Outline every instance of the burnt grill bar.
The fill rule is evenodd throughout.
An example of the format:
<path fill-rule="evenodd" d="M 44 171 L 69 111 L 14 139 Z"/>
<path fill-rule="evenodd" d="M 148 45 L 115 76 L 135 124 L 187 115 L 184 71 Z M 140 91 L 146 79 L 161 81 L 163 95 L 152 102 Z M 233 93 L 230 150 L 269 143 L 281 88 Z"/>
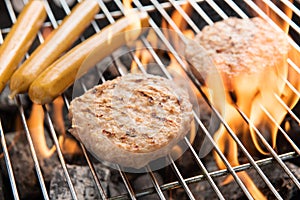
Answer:
<path fill-rule="evenodd" d="M 272 192 L 277 199 L 283 199 L 261 169 L 260 167 L 274 161 L 278 162 L 300 190 L 300 183 L 283 161 L 299 156 L 300 151 L 297 146 L 284 130 L 281 129 L 279 124 L 276 124 L 294 149 L 294 152 L 278 155 L 272 148 L 258 130 L 254 127 L 258 135 L 262 140 L 265 146 L 272 155 L 272 157 L 255 161 L 218 111 L 208 102 L 211 108 L 216 114 L 224 125 L 229 133 L 248 160 L 248 164 L 232 167 L 214 141 L 209 132 L 195 113 L 195 119 L 197 123 L 213 145 L 215 150 L 222 159 L 228 169 L 211 172 L 206 168 L 187 138 L 185 138 L 185 142 L 194 157 L 195 161 L 204 174 L 188 178 L 183 178 L 180 169 L 171 157 L 169 157 L 173 171 L 178 179 L 178 181 L 163 184 L 159 185 L 158 181 L 148 165 L 146 168 L 152 181 L 153 187 L 142 191 L 135 192 L 125 172 L 123 172 L 120 166 L 116 166 L 119 172 L 128 193 L 120 196 L 110 197 L 110 199 L 132 199 L 154 193 L 156 193 L 160 199 L 165 199 L 163 192 L 174 188 L 183 187 L 187 196 L 191 199 L 196 199 L 189 188 L 189 184 L 194 182 L 207 181 L 216 194 L 220 199 L 224 198 L 214 180 L 214 178 L 229 174 L 233 175 L 234 179 L 249 200 L 253 198 L 236 173 L 253 167 Z M 180 32 L 179 29 L 166 11 L 166 9 L 173 7 L 180 13 L 195 33 L 199 33 L 200 30 L 190 17 L 179 7 L 187 1 L 177 1 L 171 0 L 161 3 L 155 0 L 151 0 L 152 5 L 143 6 L 140 1 L 132 0 L 136 7 L 135 9 L 150 12 L 158 11 L 167 22 L 173 27 L 175 31 Z M 35 167 L 36 172 L 44 199 L 49 199 L 48 193 L 32 141 L 25 117 L 23 105 L 18 94 L 16 100 L 22 121 L 30 148 Z M 68 168 L 58 143 L 58 139 L 49 113 L 45 106 L 43 106 L 46 118 L 50 128 L 50 133 L 54 141 L 59 159 L 73 199 L 77 199 L 77 195 L 68 171 Z M 13 194 L 15 199 L 19 199 L 18 192 L 12 168 L 13 163 L 10 162 L 9 155 L 4 136 L 2 126 L 0 123 L 1 144 Z M 97 15 L 95 19 L 102 19 L 106 18 L 111 24 L 115 22 L 114 17 L 124 15 L 124 9 L 121 1 L 115 0 L 114 3 L 118 6 L 119 10 L 110 12 L 103 1 L 98 1 L 103 13 Z M 105 193 L 100 180 L 89 156 L 84 146 L 80 144 L 85 158 L 87 162 L 99 194 L 102 199 L 108 199 Z M 189 74 L 184 63 L 167 39 L 159 29 L 159 25 L 156 24 L 154 20 L 150 18 L 150 24 L 154 29 L 161 40 L 174 55 L 180 66 Z M 142 42 L 152 56 L 167 78 L 172 78 L 161 60 L 144 36 L 140 38 Z M 188 0 L 195 11 L 205 20 L 207 24 L 213 24 L 213 21 L 199 5 L 199 1 Z M 271 2 L 265 1 L 268 5 L 286 21 L 290 24 L 293 29 L 299 33 L 299 26 L 291 20 L 286 18 L 285 14 Z M 48 17 L 50 21 L 45 23 L 45 27 L 50 25 L 54 28 L 57 28 L 59 21 L 55 17 L 47 1 L 46 1 Z M 229 18 L 223 10 L 216 2 L 210 0 L 205 2 L 223 19 Z M 248 18 L 247 14 L 233 1 L 224 0 L 241 18 Z M 265 19 L 270 20 L 258 6 L 252 1 L 244 0 L 251 8 Z M 11 20 L 14 23 L 16 19 L 13 8 L 9 0 L 4 0 Z M 133 61 L 136 62 L 140 70 L 144 73 L 147 73 L 141 62 L 132 52 L 130 55 Z M 299 117 L 282 102 L 282 104 L 299 125 Z M 299 16 L 299 10 L 287 0 L 282 1 Z M 64 0 L 59 0 L 66 15 L 70 13 L 70 9 Z M 120 75 L 124 75 L 124 73 L 112 56 L 113 63 Z M 96 32 L 102 31 L 94 20 L 91 25 Z M 298 92 L 288 80 L 287 83 L 296 95 L 300 96 Z M 288 63 L 299 72 L 299 67 L 289 59 Z M 11 29 L 3 28 L 0 34 L 0 41 L 2 44 L 2 33 L 6 33 Z M 62 95 L 67 109 L 69 108 L 69 102 L 66 96 Z M 290 39 L 291 44 L 299 51 L 299 45 Z M 251 123 L 245 114 L 240 111 L 246 122 Z M 43 36 L 39 32 L 38 37 L 40 42 L 43 43 Z M 101 80 L 104 82 L 105 80 L 101 73 L 97 71 Z M 86 90 L 85 84 L 82 84 L 83 89 Z M 196 83 L 192 76 L 190 76 L 191 80 Z M 279 96 L 275 97 L 280 101 Z M 82 35 L 81 40 L 85 39 Z"/>

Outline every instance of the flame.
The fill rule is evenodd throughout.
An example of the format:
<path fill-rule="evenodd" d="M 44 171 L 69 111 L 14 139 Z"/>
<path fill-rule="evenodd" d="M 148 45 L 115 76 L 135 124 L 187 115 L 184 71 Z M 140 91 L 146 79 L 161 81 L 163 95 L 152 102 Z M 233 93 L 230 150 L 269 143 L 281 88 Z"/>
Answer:
<path fill-rule="evenodd" d="M 226 154 L 227 159 L 232 166 L 236 166 L 240 165 L 238 158 L 238 147 L 236 143 L 227 132 L 224 126 L 221 126 L 220 130 L 216 133 L 215 138 L 217 144 L 222 152 Z M 235 122 L 244 122 L 242 118 L 235 108 L 231 105 L 227 103 L 227 110 L 231 110 L 226 114 L 229 116 L 225 117 L 234 130 L 235 132 L 240 131 L 244 129 L 242 125 Z M 246 172 L 239 172 L 238 175 L 243 182 L 249 190 L 252 196 L 256 199 L 266 199 L 259 189 L 257 188 L 255 184 Z M 194 34 L 192 30 L 187 29 L 187 24 L 179 12 L 175 11 L 172 15 L 172 19 L 185 36 L 191 39 L 194 38 Z M 170 52 L 169 55 L 171 63 L 168 67 L 168 71 L 175 77 L 179 74 L 184 77 L 186 76 L 185 72 L 181 68 L 174 57 Z M 226 167 L 219 156 L 214 152 L 214 156 L 217 164 L 220 169 L 226 169 Z M 190 83 L 192 90 L 197 96 L 198 101 L 201 103 L 202 97 L 198 90 Z M 191 10 L 191 6 L 187 3 L 182 6 L 183 10 L 189 14 L 190 14 Z M 233 176 L 228 176 L 223 182 L 222 184 L 228 184 L 233 180 Z M 163 28 L 170 28 L 167 23 L 163 20 L 162 25 Z M 203 87 L 203 89 L 205 92 L 208 88 Z M 246 126 L 245 122 L 244 125 Z M 173 41 L 176 44 L 177 43 Z"/>
<path fill-rule="evenodd" d="M 266 139 L 271 141 L 272 148 L 276 149 L 276 142 L 278 131 L 278 127 L 281 123 L 287 113 L 287 109 L 283 106 L 281 102 L 284 102 L 290 109 L 293 108 L 298 101 L 300 97 L 292 91 L 289 85 L 285 84 L 283 89 L 281 93 L 275 93 L 269 94 L 269 98 L 265 98 L 258 99 L 253 103 L 252 110 L 250 115 L 250 119 L 253 123 L 264 136 Z M 256 0 L 257 5 L 288 35 L 289 28 L 289 24 L 285 21 L 272 9 L 268 6 L 265 2 Z M 295 89 L 299 91 L 300 88 L 298 78 L 299 80 L 299 73 L 289 64 L 287 72 L 287 77 L 280 77 L 283 81 L 291 83 Z M 290 44 L 290 49 L 288 57 L 296 66 L 300 66 L 300 53 Z M 252 137 L 254 143 L 259 152 L 265 155 L 270 154 L 260 147 L 262 146 L 258 141 L 255 131 L 250 127 L 250 133 Z M 292 17 L 292 10 L 282 2 L 276 1 L 271 1 L 279 8 L 290 18 Z M 293 4 L 293 0 L 289 1 Z"/>
<path fill-rule="evenodd" d="M 32 139 L 35 150 L 39 159 L 43 159 L 51 157 L 56 150 L 56 148 L 53 144 L 52 147 L 48 147 L 46 140 L 45 134 L 44 121 L 44 111 L 41 105 L 33 104 L 32 109 L 30 116 L 27 121 L 28 128 Z M 64 103 L 61 96 L 53 101 L 53 122 L 55 129 L 59 135 L 59 144 L 61 149 L 63 153 L 71 155 L 80 154 L 81 151 L 76 141 L 72 138 L 66 137 L 66 133 L 63 116 L 63 109 Z"/>
<path fill-rule="evenodd" d="M 123 5 L 125 14 L 126 16 L 126 12 L 127 12 L 133 8 L 132 5 L 132 0 L 123 0 Z"/>
<path fill-rule="evenodd" d="M 240 165 L 238 158 L 238 147 L 236 142 L 232 138 L 223 125 L 219 130 L 215 133 L 214 138 L 218 147 L 227 159 L 231 166 L 235 167 Z M 226 109 L 225 118 L 228 124 L 234 133 L 245 133 L 246 124 L 241 116 L 234 106 L 230 105 L 231 104 L 226 104 Z M 249 175 L 244 171 L 236 173 L 245 185 L 254 199 L 267 199 L 258 188 Z M 225 169 L 227 168 L 218 154 L 214 151 L 214 156 L 217 166 L 221 169 Z M 228 184 L 234 179 L 230 174 L 222 183 L 223 185 Z"/>
<path fill-rule="evenodd" d="M 286 33 L 288 33 L 289 28 L 289 24 L 282 19 L 274 10 L 270 8 L 268 4 L 261 0 L 254 0 L 258 7 L 260 7 L 262 11 L 264 11 L 275 23 Z M 273 0 L 270 2 L 272 2 L 279 8 L 291 19 L 293 12 L 287 5 L 280 1 Z M 293 0 L 288 0 L 292 3 L 295 1 Z M 253 14 L 255 14 L 254 12 Z"/>
<path fill-rule="evenodd" d="M 64 104 L 63 98 L 60 96 L 53 101 L 53 123 L 57 132 L 60 134 L 59 139 L 59 143 L 63 153 L 65 154 L 72 155 L 77 155 L 81 153 L 81 152 L 80 148 L 75 139 L 66 136 L 66 131 L 64 121 L 64 116 L 63 109 L 65 105 Z"/>
<path fill-rule="evenodd" d="M 259 130 L 262 133 L 267 133 L 266 137 L 269 137 L 273 148 L 276 146 L 277 126 L 270 118 L 271 115 L 277 123 L 280 123 L 288 111 L 283 106 L 274 96 L 279 94 L 279 98 L 289 107 L 292 108 L 297 102 L 299 98 L 291 88 L 286 83 L 282 93 L 274 94 L 273 93 L 268 96 L 272 102 L 267 110 L 271 114 L 267 115 L 261 104 L 263 99 L 259 98 L 251 105 L 254 105 L 252 110 L 248 109 L 247 106 L 239 105 L 246 108 L 241 111 L 247 110 L 247 114 L 252 122 L 258 122 L 253 125 L 264 128 Z M 240 138 L 248 149 L 255 147 L 261 154 L 268 154 L 262 147 L 254 131 L 249 126 L 242 117 L 235 106 L 230 103 L 232 101 L 228 94 L 226 98 L 226 110 L 225 117 L 226 121 L 232 130 Z M 238 151 L 238 145 L 232 138 L 223 125 L 222 124 L 214 136 L 217 145 L 224 154 L 231 166 L 240 166 Z M 236 173 L 245 185 L 254 199 L 266 199 L 266 198 L 259 189 L 248 174 L 244 171 Z M 185 36 L 192 39 L 195 35 L 193 31 L 188 29 L 188 25 L 181 14 L 175 9 L 171 17 L 175 24 Z M 281 27 L 283 31 L 287 33 L 289 29 L 289 25 L 283 20 L 262 1 L 258 0 L 255 0 L 258 6 L 262 8 L 270 17 L 273 20 Z M 184 71 L 177 62 L 173 55 L 169 52 L 170 63 L 167 68 L 174 79 L 185 77 L 186 75 Z M 299 91 L 300 87 L 299 72 L 295 70 L 292 66 L 288 66 L 288 81 Z M 176 40 L 165 30 L 174 30 L 170 24 L 168 24 L 166 20 L 162 20 L 161 26 L 166 37 L 175 47 L 175 49 L 180 48 L 176 42 Z M 145 65 L 153 59 L 147 50 L 143 51 L 138 51 L 135 55 L 141 60 L 143 65 Z M 299 60 L 300 56 L 298 51 L 292 48 L 289 57 L 298 67 L 300 63 Z M 225 169 L 227 168 L 217 153 L 213 151 L 217 166 L 221 169 Z M 292 11 L 281 2 L 277 5 L 290 17 L 292 16 Z M 182 8 L 189 16 L 192 10 L 189 3 L 182 4 Z M 190 83 L 193 92 L 197 95 L 197 99 L 201 101 L 202 97 L 197 89 Z M 228 184 L 234 179 L 230 174 L 221 184 Z M 137 64 L 133 62 L 131 68 L 131 72 L 139 72 Z M 157 36 L 151 35 L 152 40 Z M 253 143 L 249 144 L 251 137 Z M 180 149 L 175 150 L 180 153 Z"/>
<path fill-rule="evenodd" d="M 270 140 L 273 148 L 276 148 L 276 142 L 278 127 L 287 113 L 287 109 L 282 105 L 276 96 L 280 96 L 279 98 L 290 108 L 294 107 L 300 97 L 292 91 L 290 87 L 286 84 L 282 91 L 275 91 L 262 97 L 262 96 L 256 98 L 251 105 L 250 116 L 250 120 L 264 136 L 268 140 Z M 225 118 L 234 133 L 242 134 L 241 137 L 245 144 L 248 144 L 251 136 L 255 148 L 262 154 L 267 155 L 269 154 L 262 146 L 253 128 L 248 126 L 241 117 L 234 106 L 232 106 L 228 103 L 226 103 L 226 114 Z M 216 132 L 214 137 L 219 148 L 225 155 L 229 162 L 233 166 L 237 166 L 239 165 L 237 145 L 223 126 Z M 249 175 L 245 172 L 238 172 L 237 174 L 246 186 L 254 199 L 267 199 L 256 186 Z M 269 15 L 271 19 L 275 21 L 276 24 L 280 26 L 283 31 L 287 33 L 289 29 L 289 25 L 283 20 L 271 9 L 262 1 L 257 0 L 256 2 L 261 9 Z M 288 65 L 287 80 L 299 91 L 300 87 L 299 74 L 291 65 Z M 288 56 L 298 67 L 300 63 L 299 60 L 300 56 L 298 51 L 291 47 L 291 49 Z M 216 162 L 219 168 L 226 169 L 226 167 L 219 156 L 214 152 Z M 293 12 L 281 3 L 278 4 L 286 14 L 290 18 Z M 227 184 L 233 180 L 233 176 L 229 176 L 222 184 Z M 280 77 L 285 81 L 287 77 Z M 243 112 L 243 106 L 240 106 Z M 250 136 L 248 135 L 249 131 L 250 127 Z"/>
<path fill-rule="evenodd" d="M 276 148 L 276 142 L 278 131 L 278 126 L 280 125 L 288 111 L 286 107 L 291 109 L 295 106 L 299 99 L 299 97 L 292 88 L 299 92 L 300 89 L 299 72 L 296 67 L 300 65 L 300 54 L 295 48 L 291 48 L 289 55 L 289 60 L 291 61 L 288 66 L 288 73 L 287 77 L 281 77 L 286 83 L 284 87 L 283 91 L 280 95 L 273 93 L 271 97 L 272 99 L 272 104 L 267 104 L 255 103 L 256 107 L 254 108 L 257 110 L 253 110 L 253 116 L 255 113 L 257 117 L 255 118 L 251 116 L 250 118 L 254 123 L 255 126 L 262 132 L 266 132 L 270 135 L 265 136 L 270 138 L 271 142 L 273 148 Z M 252 129 L 250 129 L 253 136 L 256 135 Z M 256 144 L 256 148 L 260 149 L 260 144 Z M 264 153 L 264 151 L 262 150 L 259 152 Z M 296 65 L 294 67 L 291 65 Z"/>
<path fill-rule="evenodd" d="M 44 158 L 49 158 L 53 154 L 55 150 L 55 149 L 54 145 L 50 150 L 48 147 L 45 136 L 44 127 L 44 113 L 43 109 L 41 105 L 33 104 L 31 113 L 29 119 L 27 120 L 27 124 L 29 129 L 36 152 L 39 159 Z"/>
<path fill-rule="evenodd" d="M 53 147 L 48 147 L 46 140 L 45 134 L 44 121 L 44 111 L 42 106 L 37 104 L 33 104 L 32 109 L 30 116 L 27 121 L 28 128 L 38 157 L 39 159 L 43 159 L 51 157 L 56 150 L 55 144 L 51 146 Z M 62 97 L 57 97 L 53 102 L 53 122 L 55 129 L 59 134 L 59 145 L 63 153 L 72 154 L 72 155 L 80 152 L 79 148 L 75 140 L 66 137 L 66 130 L 65 130 L 63 109 L 64 103 Z M 43 38 L 45 38 L 50 34 L 53 29 L 50 27 L 45 27 L 42 31 Z"/>

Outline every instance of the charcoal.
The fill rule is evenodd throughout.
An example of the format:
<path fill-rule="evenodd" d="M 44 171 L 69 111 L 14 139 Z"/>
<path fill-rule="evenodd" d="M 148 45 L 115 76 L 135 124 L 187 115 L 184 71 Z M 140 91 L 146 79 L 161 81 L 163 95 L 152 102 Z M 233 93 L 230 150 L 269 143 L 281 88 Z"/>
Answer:
<path fill-rule="evenodd" d="M 22 199 L 37 197 L 40 197 L 41 194 L 40 185 L 37 178 L 33 160 L 31 155 L 30 148 L 28 143 L 24 132 L 20 132 L 19 138 L 15 141 L 17 142 L 9 148 L 9 153 L 16 182 L 20 197 Z M 50 182 L 50 179 L 53 169 L 58 163 L 57 157 L 54 155 L 51 157 L 43 160 L 39 160 L 39 162 L 42 172 L 46 184 Z M 17 133 L 10 134 L 6 134 L 6 138 L 8 146 L 16 136 Z M 1 168 L 6 168 L 5 160 L 1 158 L 0 164 L 1 162 Z M 6 170 L 1 170 L 4 177 L 8 179 L 8 175 Z"/>
<path fill-rule="evenodd" d="M 143 191 L 141 190 L 149 188 L 153 187 L 153 182 L 152 184 L 151 178 L 149 174 L 142 174 L 138 176 L 137 176 L 133 182 L 133 184 L 132 184 L 135 191 Z M 159 196 L 156 194 L 150 194 L 152 195 L 147 195 L 139 198 L 139 200 L 155 199 L 159 199 Z M 163 182 L 162 178 L 159 174 L 154 172 L 154 176 L 155 176 L 157 181 L 159 185 L 163 184 Z M 164 196 L 167 197 L 167 193 L 165 192 L 164 191 Z"/>
<path fill-rule="evenodd" d="M 6 199 L 4 197 L 5 187 L 4 189 L 3 179 L 1 175 L 0 178 L 0 200 L 4 199 L 2 200 Z M 2 171 L 2 170 L 0 167 L 1 171 Z"/>
<path fill-rule="evenodd" d="M 127 191 L 123 183 L 123 181 L 121 177 L 119 172 L 116 170 L 111 170 L 110 172 L 110 176 L 108 184 L 109 185 L 108 190 L 108 197 L 114 197 L 122 194 L 127 193 Z"/>
<path fill-rule="evenodd" d="M 71 165 L 67 165 L 68 171 L 70 176 L 77 195 L 78 199 L 100 199 L 100 194 L 99 196 L 98 190 L 95 184 L 89 167 L 87 166 Z M 53 173 L 53 177 L 50 184 L 50 198 L 53 199 L 72 199 L 72 198 L 65 176 L 61 167 L 59 166 L 54 169 Z M 95 164 L 94 166 L 98 177 L 100 181 L 101 185 L 107 196 L 112 193 L 117 194 L 116 187 L 117 188 L 121 187 L 113 183 L 116 177 L 112 177 L 112 174 L 110 173 L 110 169 L 100 164 Z M 123 191 L 125 191 L 125 189 L 123 186 Z"/>

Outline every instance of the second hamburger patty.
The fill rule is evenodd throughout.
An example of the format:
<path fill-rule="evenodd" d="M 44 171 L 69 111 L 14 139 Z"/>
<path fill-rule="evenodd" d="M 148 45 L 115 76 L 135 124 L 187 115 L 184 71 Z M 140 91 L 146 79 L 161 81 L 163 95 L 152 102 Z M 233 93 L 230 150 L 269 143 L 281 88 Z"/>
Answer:
<path fill-rule="evenodd" d="M 73 100 L 70 107 L 70 111 L 72 116 L 72 128 L 71 132 L 85 144 L 89 150 L 102 159 L 132 167 L 141 166 L 153 159 L 166 155 L 176 143 L 186 135 L 189 129 L 192 118 L 192 107 L 188 99 L 188 95 L 181 89 L 176 88 L 171 81 L 161 77 L 149 75 L 130 74 L 104 83 L 91 89 L 83 95 Z M 134 164 L 129 163 L 128 159 L 136 159 Z"/>
<path fill-rule="evenodd" d="M 225 90 L 234 94 L 235 98 L 233 100 L 244 107 L 246 111 L 249 104 L 258 93 L 267 95 L 275 93 L 280 94 L 285 84 L 284 80 L 287 76 L 287 58 L 289 49 L 289 45 L 286 35 L 270 26 L 267 22 L 262 19 L 257 17 L 249 19 L 242 19 L 231 17 L 213 24 L 213 25 L 204 27 L 201 33 L 198 34 L 194 40 L 194 43 L 190 43 L 186 50 L 186 57 L 193 61 L 192 71 L 197 76 L 203 80 L 203 74 L 208 76 L 210 67 L 206 65 L 211 64 L 200 60 L 196 60 L 203 50 L 199 49 L 196 44 L 200 44 L 212 60 L 215 66 L 221 75 L 224 83 Z"/>

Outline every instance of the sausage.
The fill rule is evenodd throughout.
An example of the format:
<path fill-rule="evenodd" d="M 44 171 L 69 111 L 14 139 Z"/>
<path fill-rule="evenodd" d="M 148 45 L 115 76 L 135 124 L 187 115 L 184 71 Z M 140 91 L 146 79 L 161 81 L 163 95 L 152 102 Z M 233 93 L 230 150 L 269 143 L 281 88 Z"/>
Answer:
<path fill-rule="evenodd" d="M 0 48 L 0 93 L 4 89 L 6 84 L 30 47 L 43 23 L 46 18 L 46 10 L 43 1 L 37 0 L 32 0 L 28 3 L 27 3 L 22 11 L 19 15 L 16 22 L 12 27 L 10 31 L 4 40 L 4 41 Z"/>
<path fill-rule="evenodd" d="M 115 50 L 126 43 L 137 38 L 142 32 L 142 28 L 136 29 L 139 27 L 147 27 L 149 19 L 147 13 L 141 13 L 135 12 L 118 20 L 117 22 L 106 27 L 100 32 L 92 36 L 72 49 L 55 62 L 40 75 L 31 85 L 28 92 L 32 101 L 39 104 L 43 104 L 51 102 L 56 97 L 63 93 L 66 89 L 74 83 L 75 79 L 82 75 L 97 64 L 102 59 L 111 54 Z M 95 56 L 89 56 L 88 62 L 84 61 L 91 52 Z"/>
<path fill-rule="evenodd" d="M 90 23 L 93 19 L 100 9 L 98 3 L 94 0 L 85 0 L 78 4 L 72 9 L 71 14 L 64 18 L 62 24 L 49 35 L 46 39 L 19 68 L 15 72 L 11 77 L 10 86 L 11 92 L 10 97 L 14 97 L 18 93 L 23 93 L 27 91 L 32 81 L 36 79 L 41 72 L 42 72 L 58 58 L 65 51 L 72 45 Z"/>

